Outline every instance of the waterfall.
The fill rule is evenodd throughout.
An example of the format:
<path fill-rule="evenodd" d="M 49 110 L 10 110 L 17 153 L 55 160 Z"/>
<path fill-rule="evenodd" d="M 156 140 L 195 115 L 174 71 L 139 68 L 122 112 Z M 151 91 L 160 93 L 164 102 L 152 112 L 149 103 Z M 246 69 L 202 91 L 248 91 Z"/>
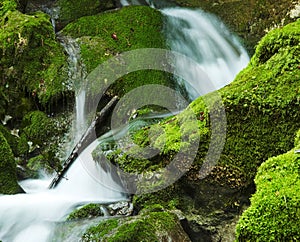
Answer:
<path fill-rule="evenodd" d="M 62 221 L 73 208 L 82 204 L 91 202 L 104 203 L 113 202 L 126 199 L 122 192 L 122 188 L 114 181 L 109 172 L 105 172 L 92 158 L 92 152 L 102 140 L 96 140 L 83 151 L 67 172 L 65 176 L 55 189 L 47 190 L 51 178 L 26 181 L 20 184 L 28 194 L 6 195 L 0 196 L 0 239 L 4 242 L 19 242 L 17 241 L 36 242 L 48 241 L 53 236 L 52 232 L 57 222 Z M 214 84 L 216 89 L 223 87 L 232 81 L 237 73 L 248 63 L 249 59 L 247 54 L 237 40 L 226 28 L 222 23 L 215 18 L 199 10 L 192 10 L 177 8 L 169 8 L 160 10 L 167 18 L 166 26 L 167 38 L 171 50 L 184 54 L 198 62 Z M 80 50 L 76 41 L 70 38 L 58 36 L 69 57 L 69 82 L 75 85 L 76 93 L 76 115 L 72 138 L 75 145 L 87 127 L 85 109 L 85 89 L 80 87 L 85 77 L 85 72 L 80 60 Z M 185 72 L 185 76 L 190 76 L 191 83 L 187 83 L 182 80 L 178 79 L 179 84 L 185 87 L 191 99 L 207 93 L 205 82 L 199 81 L 199 74 L 191 67 L 182 65 L 181 61 L 177 58 L 175 65 L 179 72 Z M 136 1 L 120 0 L 124 6 Z M 93 174 L 88 173 L 93 170 Z"/>
<path fill-rule="evenodd" d="M 229 84 L 242 69 L 246 67 L 250 59 L 246 51 L 234 34 L 230 32 L 226 26 L 215 16 L 205 12 L 200 9 L 190 9 L 178 7 L 173 7 L 174 3 L 167 1 L 143 0 L 121 0 L 122 6 L 133 5 L 148 5 L 153 8 L 158 8 L 166 18 L 165 23 L 165 33 L 168 46 L 172 50 L 188 57 L 200 64 L 201 68 L 190 66 L 185 66 L 186 62 L 179 59 L 175 59 L 174 68 L 190 81 L 188 82 L 179 78 L 176 78 L 177 83 L 180 87 L 185 89 L 190 99 L 193 100 L 202 95 L 219 89 Z M 211 79 L 207 80 L 202 80 L 202 72 Z"/>
<path fill-rule="evenodd" d="M 201 80 L 201 73 L 199 73 L 199 68 L 193 68 L 193 66 L 187 66 L 179 59 L 175 60 L 175 67 L 179 73 L 184 73 L 184 76 L 189 78 L 190 84 L 178 78 L 177 80 L 181 86 L 185 87 L 189 95 L 192 100 L 200 96 L 212 91 L 209 86 L 214 85 L 214 90 L 218 90 L 231 82 L 240 71 L 248 64 L 249 60 L 248 54 L 234 35 L 229 32 L 225 25 L 212 15 L 199 10 L 195 10 L 180 8 L 169 8 L 161 10 L 167 18 L 165 30 L 167 37 L 167 41 L 172 51 L 178 52 L 189 57 L 200 64 L 201 68 L 211 80 Z M 205 82 L 210 81 L 210 85 Z"/>
<path fill-rule="evenodd" d="M 85 102 L 86 98 L 85 81 L 86 75 L 85 67 L 81 60 L 80 52 L 80 48 L 76 40 L 68 36 L 61 36 L 58 33 L 58 38 L 61 44 L 64 48 L 68 55 L 68 64 L 69 68 L 68 75 L 69 81 L 68 81 L 70 88 L 75 90 L 76 95 L 75 96 L 75 108 L 74 112 L 76 116 L 73 122 L 72 131 L 69 139 L 70 141 L 66 153 L 69 153 L 71 149 L 75 146 L 82 136 L 88 127 L 87 118 L 85 111 Z"/>

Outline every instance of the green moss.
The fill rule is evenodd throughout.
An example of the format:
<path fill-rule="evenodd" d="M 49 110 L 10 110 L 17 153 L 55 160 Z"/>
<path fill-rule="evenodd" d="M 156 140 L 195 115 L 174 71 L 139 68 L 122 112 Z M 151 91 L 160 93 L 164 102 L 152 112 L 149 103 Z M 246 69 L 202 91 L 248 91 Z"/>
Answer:
<path fill-rule="evenodd" d="M 14 194 L 22 191 L 17 182 L 16 169 L 16 165 L 12 151 L 5 138 L 1 132 L 0 133 L 0 185 L 0 194 Z"/>
<path fill-rule="evenodd" d="M 7 128 L 0 124 L 0 132 L 2 133 L 6 140 L 12 150 L 14 155 L 17 155 L 18 153 L 18 141 L 17 137 L 11 134 L 10 130 L 7 129 Z"/>
<path fill-rule="evenodd" d="M 255 180 L 257 190 L 251 199 L 251 205 L 243 214 L 237 226 L 237 241 L 300 241 L 300 233 L 299 229 L 300 225 L 300 159 L 299 154 L 294 153 L 295 149 L 294 149 L 284 154 L 271 158 L 264 162 L 258 170 Z M 300 143 L 298 143 L 299 148 Z"/>
<path fill-rule="evenodd" d="M 0 5 L 0 17 L 3 17 L 7 12 L 11 11 L 15 11 L 17 7 L 17 2 L 13 0 L 1 0 Z"/>
<path fill-rule="evenodd" d="M 56 4 L 59 8 L 60 9 L 59 13 L 59 17 L 58 21 L 62 24 L 64 25 L 77 19 L 84 16 L 96 14 L 105 10 L 112 9 L 116 7 L 115 1 L 113 0 L 104 0 L 100 1 L 94 0 L 84 0 L 80 1 L 74 0 L 59 0 Z"/>
<path fill-rule="evenodd" d="M 81 50 L 81 56 L 88 72 L 92 71 L 99 65 L 113 56 L 123 52 L 143 48 L 165 48 L 166 44 L 162 33 L 163 23 L 162 15 L 159 11 L 143 6 L 131 6 L 114 11 L 81 18 L 65 27 L 63 33 L 79 39 Z M 142 70 L 144 71 L 133 72 L 121 78 L 115 82 L 108 93 L 111 95 L 116 95 L 121 96 L 134 88 L 147 84 L 165 84 L 170 82 L 170 78 L 168 74 L 159 71 L 149 70 Z M 102 83 L 97 84 L 97 90 L 102 86 L 104 80 L 101 80 Z M 117 38 L 112 38 L 114 33 Z"/>
<path fill-rule="evenodd" d="M 68 221 L 82 219 L 89 219 L 95 217 L 103 216 L 104 215 L 102 209 L 101 210 L 101 205 L 97 204 L 89 204 L 75 210 L 70 214 L 68 215 L 67 220 Z"/>
<path fill-rule="evenodd" d="M 3 78 L 3 85 L 2 92 L 6 99 L 4 109 L 8 110 L 16 118 L 20 118 L 29 109 L 31 109 L 34 103 L 43 105 L 48 108 L 48 104 L 51 104 L 56 99 L 60 98 L 60 95 L 66 90 L 65 83 L 67 79 L 66 66 L 66 58 L 64 55 L 62 46 L 56 41 L 54 32 L 48 15 L 38 12 L 28 16 L 17 11 L 7 11 L 0 20 L 3 27 L 0 31 L 0 49 L 2 54 L 0 63 L 1 63 L 0 73 Z M 10 102 L 14 102 L 14 107 L 8 108 Z"/>
<path fill-rule="evenodd" d="M 26 161 L 24 165 L 27 165 L 30 170 L 37 171 L 41 169 L 51 172 L 54 170 L 58 171 L 61 167 L 59 159 L 57 156 L 58 148 L 59 150 L 58 143 L 62 140 L 62 135 L 66 130 L 67 127 L 62 127 L 58 125 L 59 118 L 48 117 L 44 112 L 38 111 L 32 111 L 25 115 L 22 122 L 22 129 L 20 132 L 20 137 L 18 141 L 18 151 L 20 156 Z M 29 142 L 32 144 L 29 147 Z"/>
<path fill-rule="evenodd" d="M 46 114 L 40 111 L 33 111 L 24 116 L 23 120 L 23 124 L 24 128 L 23 130 L 28 140 L 29 141 L 33 142 L 34 145 L 44 145 L 48 140 L 49 142 L 49 137 L 53 137 L 54 126 L 53 121 L 50 117 L 49 119 Z"/>
<path fill-rule="evenodd" d="M 105 220 L 99 223 L 98 225 L 90 227 L 85 233 L 82 237 L 82 240 L 85 241 L 95 241 L 99 240 L 104 237 L 103 236 L 108 234 L 119 225 L 118 221 L 115 219 L 108 219 L 110 220 Z"/>
<path fill-rule="evenodd" d="M 270 157 L 285 153 L 294 146 L 293 138 L 299 127 L 300 116 L 298 111 L 300 102 L 299 96 L 300 64 L 300 41 L 299 37 L 300 20 L 281 29 L 270 32 L 262 41 L 247 68 L 240 73 L 232 83 L 219 91 L 225 108 L 227 120 L 227 129 L 225 146 L 218 163 L 213 170 L 206 178 L 206 182 L 236 189 L 241 189 L 252 183 L 259 166 Z M 124 171 L 144 173 L 145 169 L 152 170 L 166 166 L 178 151 L 186 147 L 181 138 L 185 131 L 189 132 L 188 139 L 191 143 L 198 135 L 200 139 L 197 156 L 191 168 L 184 178 L 189 182 L 200 182 L 199 173 L 208 150 L 211 135 L 210 124 L 210 109 L 206 106 L 203 98 L 199 98 L 189 105 L 199 119 L 197 123 L 198 132 L 190 132 L 197 129 L 191 123 L 185 112 L 180 115 L 173 117 L 153 126 L 147 127 L 139 131 L 134 135 L 136 143 L 143 148 L 151 143 L 148 134 L 151 129 L 151 142 L 154 147 L 160 147 L 161 151 L 159 155 L 152 159 L 145 161 L 130 158 L 130 154 L 135 152 L 134 148 L 128 149 L 111 157 L 112 161 L 118 163 Z M 149 204 L 166 203 L 172 199 L 178 197 L 174 191 L 165 189 L 160 193 L 145 195 L 139 199 L 144 202 L 149 200 Z M 263 45 L 273 46 L 269 41 L 274 39 L 274 45 L 278 45 L 278 32 L 282 32 L 279 36 L 288 36 L 293 41 L 283 40 L 281 46 L 277 46 L 277 51 L 264 52 L 269 57 L 261 63 L 259 59 L 261 49 L 267 49 Z M 185 180 L 181 180 L 174 186 L 180 194 L 180 189 L 184 189 Z M 179 133 L 179 123 L 183 123 L 183 127 Z M 214 143 L 218 145 L 218 140 Z"/>
<path fill-rule="evenodd" d="M 177 219 L 175 215 L 169 212 L 163 211 L 155 212 L 151 212 L 147 211 L 141 216 L 128 218 L 125 220 L 120 220 L 118 221 L 113 219 L 102 222 L 98 225 L 89 229 L 83 237 L 83 241 L 99 240 L 111 242 L 140 241 L 161 241 L 168 238 L 172 233 L 177 233 L 178 224 Z"/>
<path fill-rule="evenodd" d="M 283 153 L 287 151 L 293 147 L 293 137 L 298 129 L 299 115 L 296 111 L 299 106 L 299 81 L 300 74 L 299 63 L 300 49 L 299 45 L 300 41 L 300 32 L 299 32 L 300 20 L 288 25 L 280 30 L 271 31 L 258 45 L 257 50 L 248 67 L 237 76 L 235 81 L 220 91 L 226 110 L 228 126 L 227 140 L 221 162 L 239 167 L 243 172 L 249 181 L 254 177 L 257 167 L 265 160 L 269 157 Z M 274 45 L 274 49 L 269 47 Z"/>

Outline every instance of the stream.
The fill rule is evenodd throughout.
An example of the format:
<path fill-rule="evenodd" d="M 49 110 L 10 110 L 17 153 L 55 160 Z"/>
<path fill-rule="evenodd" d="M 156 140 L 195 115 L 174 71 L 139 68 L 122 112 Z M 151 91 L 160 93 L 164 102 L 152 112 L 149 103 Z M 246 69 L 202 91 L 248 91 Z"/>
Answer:
<path fill-rule="evenodd" d="M 41 179 L 22 181 L 20 184 L 27 193 L 14 195 L 0 195 L 0 239 L 4 242 L 16 242 L 20 241 L 35 242 L 52 241 L 56 239 L 53 230 L 58 222 L 63 221 L 70 212 L 79 205 L 93 202 L 106 204 L 128 199 L 119 185 L 114 181 L 109 172 L 105 171 L 95 163 L 92 157 L 92 152 L 102 140 L 98 139 L 88 146 L 80 155 L 67 172 L 65 178 L 53 189 L 47 189 L 51 181 L 51 177 Z M 174 7 L 159 10 L 168 18 L 165 28 L 167 41 L 172 50 L 186 55 L 199 63 L 214 85 L 216 90 L 230 83 L 239 71 L 247 65 L 249 58 L 245 50 L 234 35 L 215 17 L 200 10 L 193 10 Z M 183 66 L 180 60 L 175 60 L 176 68 L 181 72 L 186 72 L 194 83 L 187 83 L 183 80 L 178 78 L 179 85 L 187 90 L 188 95 L 192 100 L 208 92 L 205 82 L 199 82 L 198 73 L 191 67 Z M 79 79 L 84 79 L 84 72 L 80 63 L 79 46 L 72 40 L 66 39 L 61 42 L 69 56 L 69 78 L 72 83 Z M 79 88 L 76 97 L 76 112 L 74 125 L 73 144 L 79 139 L 87 126 L 85 122 L 85 91 Z M 98 176 L 97 180 L 89 174 L 81 161 L 92 166 Z M 130 5 L 131 1 L 121 0 L 122 5 Z M 151 1 L 151 7 L 156 6 Z M 139 5 L 139 0 L 134 2 Z"/>

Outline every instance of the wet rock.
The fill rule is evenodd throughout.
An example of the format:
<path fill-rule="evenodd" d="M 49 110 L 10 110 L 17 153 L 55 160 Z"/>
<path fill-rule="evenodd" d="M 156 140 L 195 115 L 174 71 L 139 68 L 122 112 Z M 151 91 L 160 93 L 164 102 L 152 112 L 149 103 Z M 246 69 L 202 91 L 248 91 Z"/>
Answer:
<path fill-rule="evenodd" d="M 125 201 L 121 201 L 123 202 L 120 202 L 108 205 L 107 207 L 108 211 L 111 216 L 118 216 L 116 215 L 124 216 L 128 216 L 132 215 L 133 211 L 133 204 L 131 202 Z"/>

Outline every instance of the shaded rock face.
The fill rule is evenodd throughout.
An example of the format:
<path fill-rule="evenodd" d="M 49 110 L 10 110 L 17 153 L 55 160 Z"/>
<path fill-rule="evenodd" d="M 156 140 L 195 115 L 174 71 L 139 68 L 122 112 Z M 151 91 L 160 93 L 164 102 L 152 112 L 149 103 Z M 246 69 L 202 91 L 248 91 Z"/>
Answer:
<path fill-rule="evenodd" d="M 247 188 L 242 189 L 238 189 L 221 186 L 208 180 L 196 181 L 184 180 L 180 182 L 181 201 L 179 206 L 186 218 L 180 222 L 182 226 L 193 242 L 205 242 L 210 241 L 214 242 L 221 241 L 226 241 L 230 242 L 234 241 L 235 235 L 235 228 L 239 217 L 247 206 L 249 206 L 249 194 L 254 193 L 254 186 L 252 185 Z"/>
<path fill-rule="evenodd" d="M 18 9 L 22 12 L 24 13 L 26 10 L 27 5 L 28 1 L 29 0 L 17 0 L 18 5 Z"/>

